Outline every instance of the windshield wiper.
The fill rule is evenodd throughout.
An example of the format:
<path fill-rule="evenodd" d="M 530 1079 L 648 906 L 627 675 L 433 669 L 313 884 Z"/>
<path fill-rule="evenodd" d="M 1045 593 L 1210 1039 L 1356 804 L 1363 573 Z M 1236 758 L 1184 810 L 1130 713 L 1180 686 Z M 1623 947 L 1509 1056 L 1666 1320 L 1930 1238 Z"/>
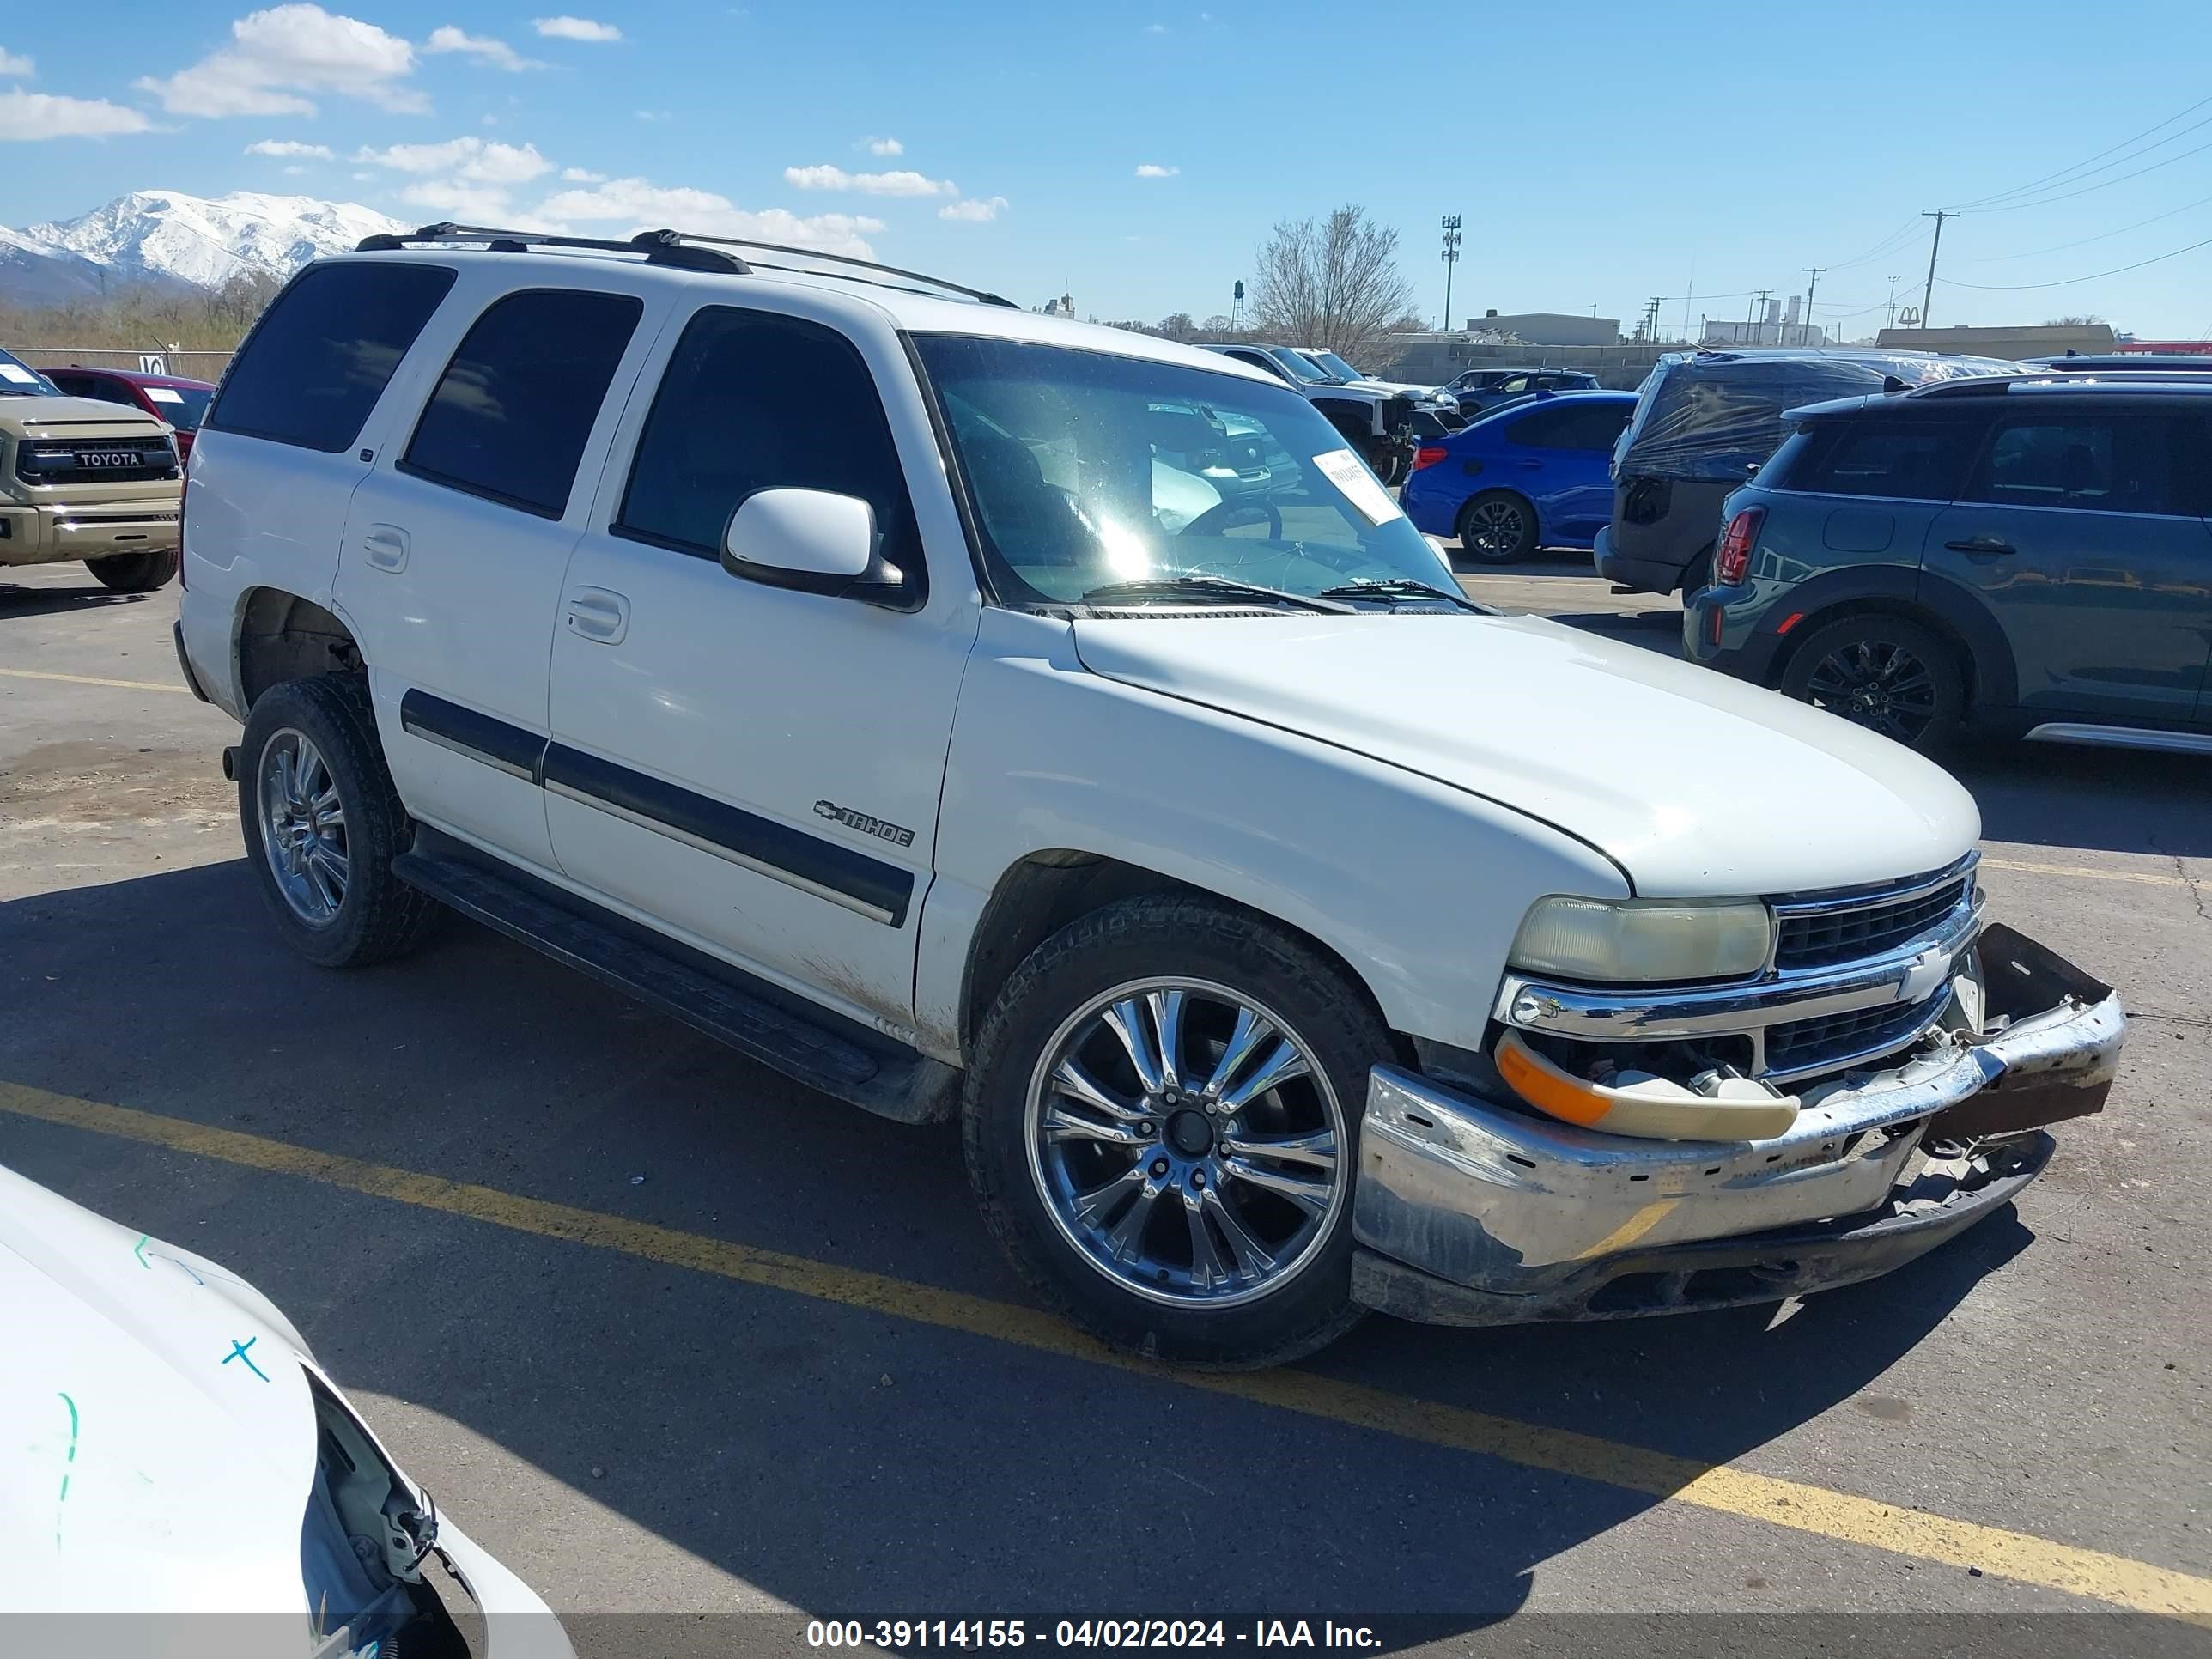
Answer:
<path fill-rule="evenodd" d="M 1463 609 L 1480 614 L 1489 614 L 1485 608 L 1467 599 L 1463 593 L 1452 592 L 1410 578 L 1362 579 L 1321 590 L 1321 598 L 1340 600 L 1371 598 L 1387 600 L 1400 597 L 1441 599 Z"/>
<path fill-rule="evenodd" d="M 1334 594 L 1304 595 L 1212 574 L 1200 574 L 1146 578 L 1109 584 L 1084 592 L 1081 603 L 1096 604 L 1122 599 L 1199 597 L 1290 605 L 1316 611 L 1348 613 L 1354 609 Z"/>

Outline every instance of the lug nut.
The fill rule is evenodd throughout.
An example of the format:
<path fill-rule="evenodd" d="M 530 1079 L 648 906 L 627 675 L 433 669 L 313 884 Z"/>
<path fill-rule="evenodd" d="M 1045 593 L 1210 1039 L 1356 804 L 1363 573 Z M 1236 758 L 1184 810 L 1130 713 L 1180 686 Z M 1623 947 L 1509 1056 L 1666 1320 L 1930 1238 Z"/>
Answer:
<path fill-rule="evenodd" d="M 1140 1136 L 1148 1138 L 1158 1133 L 1158 1125 L 1150 1120 L 1139 1121 L 1137 1131 Z"/>
<path fill-rule="evenodd" d="M 1194 1170 L 1190 1176 L 1190 1185 L 1194 1189 L 1203 1189 L 1206 1184 L 1206 1176 L 1203 1170 Z"/>
<path fill-rule="evenodd" d="M 1165 1176 L 1169 1169 L 1168 1160 L 1163 1158 L 1154 1160 L 1150 1168 L 1150 1174 L 1156 1178 Z"/>

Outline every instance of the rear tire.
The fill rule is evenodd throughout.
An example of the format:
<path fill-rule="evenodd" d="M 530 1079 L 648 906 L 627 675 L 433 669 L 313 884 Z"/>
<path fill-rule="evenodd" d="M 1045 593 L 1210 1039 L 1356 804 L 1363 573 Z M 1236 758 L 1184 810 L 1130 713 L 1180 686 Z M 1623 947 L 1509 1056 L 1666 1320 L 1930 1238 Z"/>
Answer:
<path fill-rule="evenodd" d="M 87 568 L 96 579 L 111 590 L 126 592 L 151 592 L 165 585 L 177 574 L 180 561 L 179 550 L 171 550 L 112 556 L 87 561 Z"/>
<path fill-rule="evenodd" d="M 1486 564 L 1504 564 L 1527 562 L 1537 550 L 1540 533 L 1536 513 L 1532 504 L 1512 490 L 1493 489 L 1477 494 L 1462 507 L 1456 526 L 1461 548 L 1468 557 Z"/>
<path fill-rule="evenodd" d="M 1060 1314 L 1116 1348 L 1215 1370 L 1284 1364 L 1334 1341 L 1363 1316 L 1351 1298 L 1352 1197 L 1369 1067 L 1392 1055 L 1390 1034 L 1362 992 L 1309 945 L 1262 920 L 1206 900 L 1156 894 L 1124 899 L 1071 923 L 1037 948 L 1011 975 L 984 1019 L 967 1075 L 963 1137 L 972 1186 L 991 1229 L 1030 1286 Z M 1103 1094 L 1073 1093 L 1057 1084 L 1065 1060 Z M 1134 1060 L 1142 1049 L 1157 1076 L 1149 1083 Z"/>
<path fill-rule="evenodd" d="M 240 811 L 247 857 L 272 916 L 295 951 L 319 966 L 362 967 L 400 957 L 422 944 L 444 913 L 437 902 L 392 874 L 392 860 L 410 843 L 414 826 L 399 801 L 380 747 L 366 677 L 349 673 L 289 680 L 269 690 L 253 704 L 236 763 Z"/>
<path fill-rule="evenodd" d="M 1905 618 L 1877 612 L 1846 617 L 1821 628 L 1805 640 L 1788 660 L 1778 687 L 1784 695 L 1820 707 L 1923 752 L 1939 750 L 1956 736 L 1966 707 L 1965 669 L 1954 647 L 1935 630 Z"/>

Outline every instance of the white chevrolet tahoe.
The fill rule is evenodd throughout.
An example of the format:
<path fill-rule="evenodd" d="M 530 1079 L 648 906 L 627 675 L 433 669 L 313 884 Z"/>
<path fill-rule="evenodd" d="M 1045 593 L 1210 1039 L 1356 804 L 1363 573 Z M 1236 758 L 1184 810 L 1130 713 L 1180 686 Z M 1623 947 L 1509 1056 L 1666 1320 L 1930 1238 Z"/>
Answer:
<path fill-rule="evenodd" d="M 1449 1324 L 1603 1317 L 1771 1300 L 1886 1272 L 2002 1206 L 2051 1157 L 2050 1124 L 2102 1105 L 2125 1026 L 2112 990 L 1983 915 L 1972 799 L 1936 766 L 1844 720 L 1643 650 L 1467 604 L 1444 563 L 1310 401 L 1220 355 L 1036 315 L 911 273 L 663 232 L 605 244 L 440 225 L 308 267 L 271 306 L 234 364 L 190 459 L 179 651 L 193 687 L 245 723 L 232 752 L 247 854 L 277 926 L 308 960 L 337 968 L 394 957 L 456 909 L 655 1006 L 836 1099 L 912 1123 L 960 1117 L 974 1188 L 997 1235 L 1042 1296 L 1111 1343 L 1185 1362 L 1261 1364 L 1318 1347 L 1370 1309 Z"/>

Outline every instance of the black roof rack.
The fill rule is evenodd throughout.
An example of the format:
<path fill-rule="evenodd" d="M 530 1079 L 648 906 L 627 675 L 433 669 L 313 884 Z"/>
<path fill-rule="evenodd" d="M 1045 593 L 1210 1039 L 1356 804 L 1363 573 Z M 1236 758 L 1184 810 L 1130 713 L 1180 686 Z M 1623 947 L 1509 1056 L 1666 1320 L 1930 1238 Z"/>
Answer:
<path fill-rule="evenodd" d="M 748 276 L 758 266 L 865 282 L 875 280 L 857 271 L 880 273 L 957 294 L 984 304 L 1018 309 L 1014 302 L 998 295 L 921 273 L 849 256 L 747 240 L 690 234 L 667 228 L 645 231 L 626 240 L 587 238 L 442 222 L 407 233 L 374 234 L 357 243 L 356 252 L 394 251 L 424 243 L 483 243 L 492 252 L 526 252 L 532 246 L 582 249 L 642 255 L 648 264 Z M 723 248 L 742 248 L 853 267 L 856 271 L 818 270 L 776 260 L 746 259 Z"/>

